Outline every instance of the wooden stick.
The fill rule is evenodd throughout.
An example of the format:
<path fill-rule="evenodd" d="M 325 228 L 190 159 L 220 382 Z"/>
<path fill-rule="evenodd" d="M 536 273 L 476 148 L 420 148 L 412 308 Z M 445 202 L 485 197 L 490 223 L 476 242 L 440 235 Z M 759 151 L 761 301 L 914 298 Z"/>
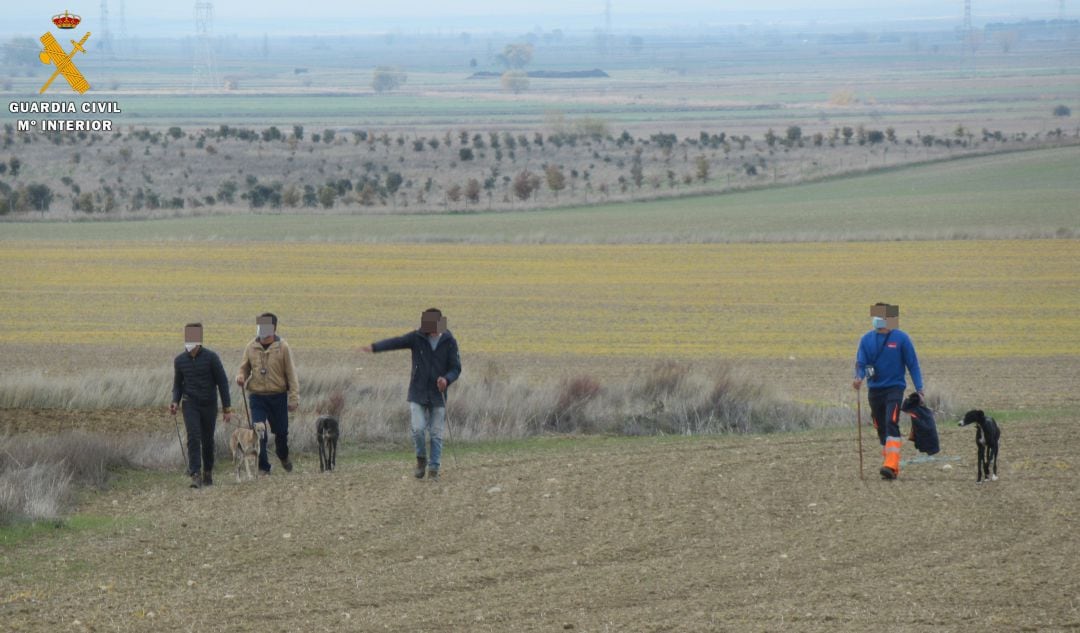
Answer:
<path fill-rule="evenodd" d="M 857 417 L 859 464 L 859 475 L 861 480 L 865 480 L 864 474 L 863 461 L 862 437 L 861 430 L 862 426 L 861 419 L 861 388 L 857 390 Z"/>

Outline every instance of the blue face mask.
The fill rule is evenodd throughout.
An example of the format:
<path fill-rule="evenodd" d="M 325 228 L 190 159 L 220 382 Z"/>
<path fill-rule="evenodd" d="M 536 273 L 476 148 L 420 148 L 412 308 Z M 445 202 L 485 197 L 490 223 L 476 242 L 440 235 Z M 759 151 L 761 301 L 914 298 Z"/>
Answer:
<path fill-rule="evenodd" d="M 887 327 L 887 322 L 885 318 L 879 317 L 872 317 L 872 328 L 876 330 Z"/>

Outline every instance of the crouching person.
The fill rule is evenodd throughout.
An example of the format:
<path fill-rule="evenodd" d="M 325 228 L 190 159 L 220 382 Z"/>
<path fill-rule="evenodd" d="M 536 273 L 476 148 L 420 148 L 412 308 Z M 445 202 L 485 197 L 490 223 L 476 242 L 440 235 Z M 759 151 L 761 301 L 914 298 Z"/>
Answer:
<path fill-rule="evenodd" d="M 219 393 L 226 423 L 231 422 L 232 414 L 228 378 L 218 355 L 211 350 L 203 347 L 203 329 L 201 323 L 190 323 L 185 326 L 185 351 L 174 358 L 174 380 L 170 413 L 175 416 L 178 409 L 182 409 L 187 436 L 188 470 L 192 488 L 213 485 L 212 476 L 215 452 L 214 440 L 217 412 L 217 398 Z"/>
<path fill-rule="evenodd" d="M 373 353 L 395 350 L 410 349 L 412 356 L 412 370 L 408 393 L 411 416 L 411 429 L 416 455 L 415 478 L 422 479 L 427 474 L 429 479 L 438 481 L 446 416 L 446 393 L 449 386 L 461 375 L 461 363 L 457 341 L 446 327 L 446 319 L 438 309 L 430 308 L 422 313 L 421 328 L 399 337 L 382 340 L 361 348 L 360 352 Z"/>

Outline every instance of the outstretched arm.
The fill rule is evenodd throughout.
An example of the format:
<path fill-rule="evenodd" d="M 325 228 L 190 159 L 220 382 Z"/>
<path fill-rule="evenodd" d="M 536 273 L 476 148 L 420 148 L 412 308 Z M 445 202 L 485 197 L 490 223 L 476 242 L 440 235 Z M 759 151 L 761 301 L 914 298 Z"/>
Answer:
<path fill-rule="evenodd" d="M 413 333 L 409 333 L 399 337 L 385 339 L 371 344 L 360 349 L 363 352 L 376 353 L 380 352 L 404 349 L 412 349 Z"/>

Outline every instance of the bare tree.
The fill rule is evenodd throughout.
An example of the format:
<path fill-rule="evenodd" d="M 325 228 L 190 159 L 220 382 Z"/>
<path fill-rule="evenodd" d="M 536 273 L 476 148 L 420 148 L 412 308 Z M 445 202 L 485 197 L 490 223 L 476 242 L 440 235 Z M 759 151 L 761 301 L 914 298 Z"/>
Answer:
<path fill-rule="evenodd" d="M 481 184 L 476 178 L 471 178 L 466 182 L 465 195 L 467 202 L 474 203 L 478 203 L 481 191 Z"/>
<path fill-rule="evenodd" d="M 696 174 L 698 179 L 703 183 L 708 181 L 710 168 L 708 159 L 703 155 L 699 155 L 696 159 Z"/>
<path fill-rule="evenodd" d="M 519 173 L 513 180 L 512 188 L 515 196 L 519 199 L 523 201 L 527 200 L 539 186 L 540 182 L 539 177 L 526 170 Z"/>

